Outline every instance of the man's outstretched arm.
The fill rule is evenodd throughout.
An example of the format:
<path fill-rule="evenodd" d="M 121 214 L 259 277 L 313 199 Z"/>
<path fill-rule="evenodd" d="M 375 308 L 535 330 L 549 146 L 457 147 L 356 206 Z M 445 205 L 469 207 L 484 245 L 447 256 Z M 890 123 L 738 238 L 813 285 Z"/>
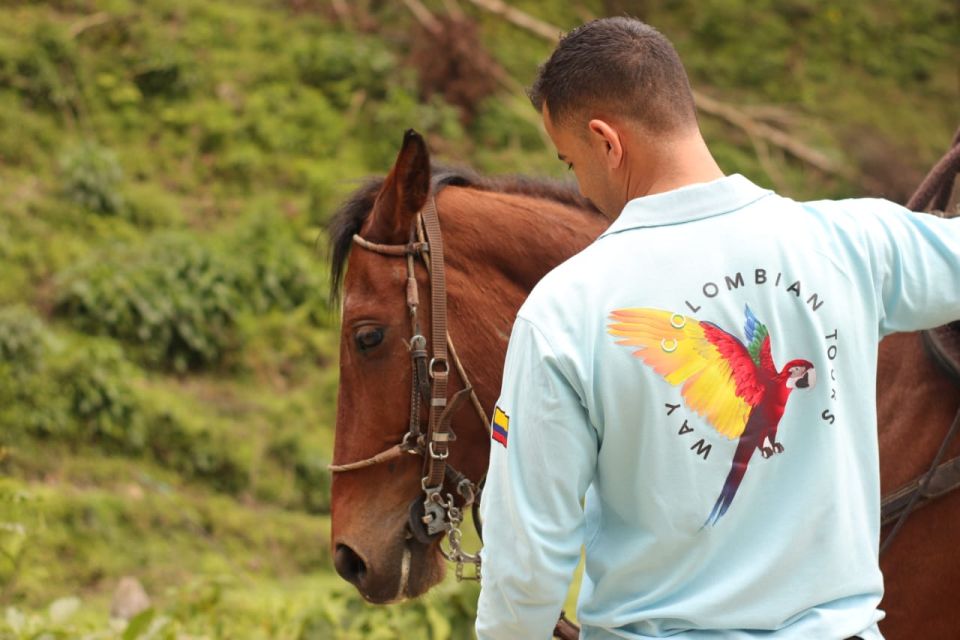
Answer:
<path fill-rule="evenodd" d="M 880 200 L 853 200 L 859 209 L 857 219 L 870 237 L 878 297 L 882 304 L 880 311 L 881 335 L 902 331 L 912 331 L 935 327 L 960 318 L 960 218 L 944 219 L 928 214 L 911 212 L 898 205 Z"/>
<path fill-rule="evenodd" d="M 476 627 L 479 640 L 545 639 L 551 637 L 584 541 L 582 499 L 594 475 L 598 445 L 597 434 L 589 420 L 569 371 L 537 328 L 523 318 L 516 319 L 505 364 L 502 393 L 495 410 L 489 467 L 481 504 L 484 532 L 482 583 Z"/>

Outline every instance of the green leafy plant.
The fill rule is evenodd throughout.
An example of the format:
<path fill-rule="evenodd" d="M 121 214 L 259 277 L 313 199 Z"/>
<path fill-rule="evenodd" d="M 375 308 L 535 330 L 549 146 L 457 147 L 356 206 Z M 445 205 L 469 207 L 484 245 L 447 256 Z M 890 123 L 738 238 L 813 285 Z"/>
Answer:
<path fill-rule="evenodd" d="M 56 365 L 55 376 L 59 379 L 61 392 L 66 399 L 71 416 L 77 425 L 77 432 L 74 437 L 81 442 L 94 442 L 105 449 L 135 453 L 142 451 L 146 443 L 147 430 L 142 409 L 131 383 L 134 376 L 134 368 L 124 357 L 118 345 L 101 341 L 93 341 L 88 344 L 67 353 Z"/>
<path fill-rule="evenodd" d="M 391 75 L 397 68 L 395 57 L 374 38 L 345 33 L 327 33 L 295 49 L 293 53 L 294 62 L 300 79 L 303 83 L 320 89 L 340 108 L 346 108 L 355 92 L 363 92 L 368 99 L 379 99 L 385 96 Z"/>
<path fill-rule="evenodd" d="M 170 232 L 156 235 L 144 247 L 120 246 L 93 260 L 76 266 L 62 277 L 56 299 L 55 313 L 69 319 L 73 326 L 91 334 L 112 336 L 130 344 L 147 364 L 183 371 L 217 365 L 239 347 L 236 323 L 243 312 L 264 313 L 271 310 L 291 310 L 308 302 L 323 300 L 322 285 L 307 254 L 292 229 L 280 219 L 256 215 L 237 228 L 229 238 L 200 242 L 184 232 Z"/>
<path fill-rule="evenodd" d="M 183 234 L 161 234 L 144 247 L 122 247 L 100 258 L 79 265 L 64 276 L 56 300 L 56 313 L 69 319 L 74 326 L 89 333 L 113 336 L 133 345 L 146 362 L 182 371 L 219 362 L 231 345 L 231 329 L 243 300 L 241 293 L 241 278 L 228 256 Z"/>
<path fill-rule="evenodd" d="M 47 336 L 45 327 L 40 317 L 33 310 L 22 304 L 0 308 L 0 360 L 10 363 L 17 368 L 31 370 L 37 368 L 46 347 Z"/>
<path fill-rule="evenodd" d="M 55 111 L 70 119 L 76 116 L 80 94 L 76 83 L 79 64 L 75 43 L 69 38 L 65 30 L 52 21 L 42 20 L 33 25 L 21 46 L 0 52 L 0 87 L 8 87 L 16 91 L 34 106 Z"/>
<path fill-rule="evenodd" d="M 115 153 L 91 141 L 87 141 L 68 148 L 60 158 L 60 165 L 63 195 L 66 199 L 92 212 L 105 215 L 122 215 L 126 209 L 126 204 L 120 189 L 123 179 L 123 173 Z"/>

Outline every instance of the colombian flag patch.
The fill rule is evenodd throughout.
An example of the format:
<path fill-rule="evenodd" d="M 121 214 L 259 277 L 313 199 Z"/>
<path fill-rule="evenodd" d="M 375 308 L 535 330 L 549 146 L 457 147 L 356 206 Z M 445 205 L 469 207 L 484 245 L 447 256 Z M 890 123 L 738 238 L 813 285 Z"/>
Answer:
<path fill-rule="evenodd" d="M 494 413 L 492 427 L 492 439 L 506 447 L 507 443 L 509 427 L 509 418 L 498 405 Z"/>

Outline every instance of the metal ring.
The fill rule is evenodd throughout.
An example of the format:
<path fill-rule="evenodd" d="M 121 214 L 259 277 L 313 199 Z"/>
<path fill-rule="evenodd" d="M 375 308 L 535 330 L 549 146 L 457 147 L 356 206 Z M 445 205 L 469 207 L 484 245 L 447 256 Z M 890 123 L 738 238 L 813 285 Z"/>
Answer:
<path fill-rule="evenodd" d="M 668 348 L 667 346 L 667 341 L 664 337 L 661 341 L 660 345 L 662 350 L 667 353 L 671 353 L 676 351 L 679 345 L 677 339 L 672 339 L 672 347 Z"/>
<path fill-rule="evenodd" d="M 446 358 L 437 358 L 435 357 L 430 360 L 428 367 L 429 375 L 432 377 L 440 373 L 447 375 L 449 374 L 449 363 Z M 435 371 L 434 368 L 435 363 L 443 363 L 443 371 Z"/>
<path fill-rule="evenodd" d="M 686 318 L 682 315 L 674 312 L 671 316 L 670 321 L 671 326 L 677 329 L 681 329 L 685 326 L 686 322 Z M 679 317 L 679 323 L 675 320 Z"/>
<path fill-rule="evenodd" d="M 464 478 L 457 484 L 457 492 L 471 503 L 475 494 L 475 486 L 469 478 Z"/>
<path fill-rule="evenodd" d="M 439 492 L 442 488 L 442 484 L 435 487 L 434 486 L 426 485 L 430 478 L 426 477 L 421 477 L 421 487 L 423 491 L 426 495 L 426 499 L 430 499 L 428 497 L 434 494 L 439 494 Z"/>
<path fill-rule="evenodd" d="M 449 451 L 444 452 L 441 454 L 437 454 L 434 450 L 434 446 L 435 442 L 431 441 L 428 445 L 428 451 L 430 458 L 437 460 L 446 460 L 449 456 Z"/>
<path fill-rule="evenodd" d="M 402 438 L 400 445 L 403 450 L 410 454 L 419 455 L 420 453 L 420 446 L 416 441 L 416 435 L 409 431 Z"/>

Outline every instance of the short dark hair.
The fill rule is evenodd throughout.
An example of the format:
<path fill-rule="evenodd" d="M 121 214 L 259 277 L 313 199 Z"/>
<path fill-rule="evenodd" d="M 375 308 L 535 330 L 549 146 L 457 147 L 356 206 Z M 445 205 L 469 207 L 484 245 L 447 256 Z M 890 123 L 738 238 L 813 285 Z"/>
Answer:
<path fill-rule="evenodd" d="M 539 69 L 538 74 L 528 94 L 534 107 L 541 113 L 545 104 L 549 108 L 551 122 L 566 124 L 579 117 L 617 116 L 629 118 L 654 133 L 664 133 L 696 126 L 696 114 L 692 93 L 685 70 L 677 52 L 669 40 L 654 28 L 637 19 L 625 17 L 613 17 L 595 20 L 576 28 L 563 37 L 550 57 Z"/>

